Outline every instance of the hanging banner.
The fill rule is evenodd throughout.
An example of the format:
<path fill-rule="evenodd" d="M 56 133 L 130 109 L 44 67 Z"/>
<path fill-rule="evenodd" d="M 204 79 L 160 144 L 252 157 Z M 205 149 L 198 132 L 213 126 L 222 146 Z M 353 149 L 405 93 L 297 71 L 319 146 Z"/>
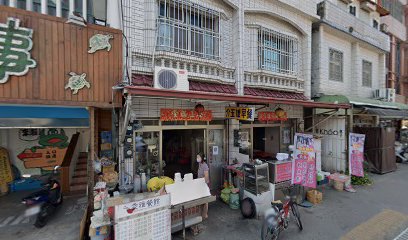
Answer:
<path fill-rule="evenodd" d="M 295 133 L 294 142 L 295 149 L 299 150 L 302 152 L 314 152 L 314 142 L 313 135 L 309 134 Z"/>
<path fill-rule="evenodd" d="M 258 112 L 258 120 L 261 121 L 287 121 L 288 119 L 287 114 L 286 112 L 282 112 L 279 116 L 274 112 Z"/>
<path fill-rule="evenodd" d="M 233 119 L 249 121 L 254 121 L 255 109 L 256 108 L 252 108 L 234 107 L 226 107 L 225 110 L 225 117 L 229 119 Z"/>
<path fill-rule="evenodd" d="M 191 109 L 160 109 L 160 120 L 163 121 L 211 121 L 212 119 L 212 111 L 210 110 L 204 110 L 199 112 L 195 110 Z"/>
<path fill-rule="evenodd" d="M 317 182 L 316 161 L 314 152 L 303 152 L 299 150 L 294 150 L 294 158 L 292 162 L 292 184 L 297 184 L 301 185 L 305 187 L 316 188 Z"/>
<path fill-rule="evenodd" d="M 13 177 L 12 172 L 11 165 L 8 152 L 6 148 L 0 147 L 0 185 L 3 185 L 9 183 L 13 181 Z"/>
<path fill-rule="evenodd" d="M 350 133 L 349 136 L 349 167 L 351 174 L 355 176 L 364 177 L 363 163 L 364 159 L 364 149 L 365 135 L 363 134 Z"/>

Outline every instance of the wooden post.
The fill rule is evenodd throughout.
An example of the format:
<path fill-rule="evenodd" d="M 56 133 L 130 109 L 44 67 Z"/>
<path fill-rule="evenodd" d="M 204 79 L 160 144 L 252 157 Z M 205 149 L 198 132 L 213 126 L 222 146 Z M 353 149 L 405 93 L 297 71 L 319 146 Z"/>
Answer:
<path fill-rule="evenodd" d="M 90 137 L 88 162 L 87 166 L 88 178 L 88 201 L 89 203 L 93 202 L 93 188 L 95 184 L 94 177 L 94 175 L 93 164 L 95 160 L 95 156 L 97 156 L 98 148 L 98 132 L 97 109 L 94 107 L 89 107 L 90 123 Z"/>

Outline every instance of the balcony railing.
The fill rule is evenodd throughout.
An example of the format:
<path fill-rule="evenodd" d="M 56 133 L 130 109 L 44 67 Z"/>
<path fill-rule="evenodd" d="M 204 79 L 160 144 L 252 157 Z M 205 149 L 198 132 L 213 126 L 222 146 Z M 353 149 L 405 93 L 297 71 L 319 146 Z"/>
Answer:
<path fill-rule="evenodd" d="M 26 0 L 22 1 L 16 0 L 0 0 L 0 5 L 7 5 L 10 7 L 21 8 L 28 11 L 35 11 L 44 14 L 67 18 L 75 12 L 79 12 L 86 22 L 87 21 L 88 5 L 88 1 L 86 0 L 79 1 L 71 0 L 51 0 L 53 1 L 45 0 Z"/>
<path fill-rule="evenodd" d="M 318 12 L 323 22 L 339 30 L 347 33 L 355 37 L 385 51 L 390 51 L 390 45 L 389 36 L 387 35 L 358 18 L 352 15 L 329 1 L 322 1 L 318 6 Z"/>
<path fill-rule="evenodd" d="M 265 88 L 269 88 L 279 90 L 298 92 L 304 92 L 304 81 L 300 79 L 293 77 L 280 76 L 275 74 L 271 74 L 261 70 L 249 72 L 247 70 L 244 74 L 244 82 L 246 86 L 260 87 Z"/>
<path fill-rule="evenodd" d="M 154 66 L 169 67 L 171 68 L 184 69 L 188 71 L 189 78 L 200 80 L 218 82 L 235 83 L 234 73 L 236 68 L 224 66 L 217 61 L 188 56 L 187 57 L 181 54 L 164 51 L 156 51 L 154 57 Z M 132 70 L 141 73 L 151 73 L 153 70 L 153 62 L 152 64 L 153 57 L 150 53 L 140 50 L 133 49 L 132 58 Z"/>

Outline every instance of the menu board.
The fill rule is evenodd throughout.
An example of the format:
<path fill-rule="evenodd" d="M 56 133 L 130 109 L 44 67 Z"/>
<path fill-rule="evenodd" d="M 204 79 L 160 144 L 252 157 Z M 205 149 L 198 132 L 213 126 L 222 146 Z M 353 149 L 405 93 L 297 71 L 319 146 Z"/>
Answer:
<path fill-rule="evenodd" d="M 292 184 L 299 184 L 306 187 L 316 188 L 317 183 L 316 181 L 317 179 L 316 174 L 317 174 L 316 170 L 316 166 L 315 153 L 313 152 L 300 152 L 299 150 L 295 150 L 294 152 L 293 169 L 293 173 Z"/>
<path fill-rule="evenodd" d="M 0 185 L 5 185 L 3 184 L 9 183 L 13 181 L 12 171 L 9 157 L 7 149 L 0 147 Z"/>
<path fill-rule="evenodd" d="M 170 195 L 166 194 L 145 199 L 116 206 L 115 207 L 115 239 L 118 240 L 171 240 L 171 224 Z"/>

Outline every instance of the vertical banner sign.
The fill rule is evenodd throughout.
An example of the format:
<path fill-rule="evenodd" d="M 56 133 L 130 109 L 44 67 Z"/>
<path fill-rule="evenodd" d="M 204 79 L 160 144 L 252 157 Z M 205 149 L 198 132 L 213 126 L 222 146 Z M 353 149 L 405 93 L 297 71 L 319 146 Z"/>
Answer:
<path fill-rule="evenodd" d="M 317 174 L 316 167 L 316 159 L 314 149 L 314 142 L 313 135 L 307 134 L 303 134 L 295 133 L 295 139 L 294 144 L 295 142 L 294 158 L 292 162 L 292 184 L 298 184 L 307 187 L 316 188 L 317 183 L 316 174 Z"/>
<path fill-rule="evenodd" d="M 298 150 L 294 150 L 294 159 L 292 162 L 292 184 L 298 184 L 303 186 L 312 188 L 316 188 L 317 181 L 316 176 L 317 172 L 316 171 L 316 167 L 315 152 L 302 152 Z"/>
<path fill-rule="evenodd" d="M 363 134 L 350 133 L 349 136 L 349 167 L 351 175 L 362 177 L 364 177 L 363 163 L 364 159 L 364 149 L 365 135 Z"/>

